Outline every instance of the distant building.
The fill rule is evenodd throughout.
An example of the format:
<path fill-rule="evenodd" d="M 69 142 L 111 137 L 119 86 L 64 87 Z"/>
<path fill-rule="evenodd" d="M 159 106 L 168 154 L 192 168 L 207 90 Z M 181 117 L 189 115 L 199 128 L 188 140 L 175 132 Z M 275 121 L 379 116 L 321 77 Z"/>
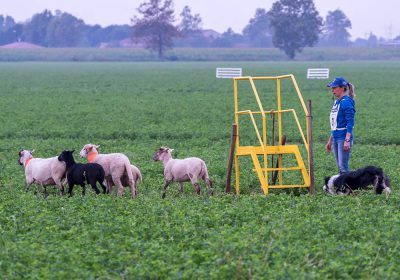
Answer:
<path fill-rule="evenodd" d="M 120 41 L 119 40 L 119 45 L 120 47 L 131 48 L 142 48 L 144 47 L 144 43 L 143 42 L 139 42 L 131 39 L 132 38 L 127 38 Z"/>
<path fill-rule="evenodd" d="M 102 42 L 99 46 L 99 48 L 143 48 L 144 46 L 144 44 L 140 42 L 135 42 L 130 38 L 126 38 L 124 39 L 119 41 L 111 42 Z"/>
<path fill-rule="evenodd" d="M 205 30 L 201 30 L 202 35 L 207 38 L 213 40 L 214 40 L 221 37 L 221 34 L 215 31 L 216 30 L 208 29 L 203 29 Z"/>

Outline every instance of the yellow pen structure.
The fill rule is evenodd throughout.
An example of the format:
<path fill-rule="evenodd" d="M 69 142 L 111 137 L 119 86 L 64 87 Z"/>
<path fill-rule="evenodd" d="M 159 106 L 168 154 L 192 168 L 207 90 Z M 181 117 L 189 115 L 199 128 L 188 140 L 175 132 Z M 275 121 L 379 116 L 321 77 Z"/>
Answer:
<path fill-rule="evenodd" d="M 239 157 L 246 156 L 250 156 L 254 166 L 254 169 L 259 179 L 263 193 L 267 196 L 269 189 L 286 188 L 310 188 L 312 182 L 311 177 L 313 173 L 311 164 L 312 160 L 311 135 L 310 131 L 311 119 L 310 113 L 306 106 L 294 76 L 291 74 L 287 75 L 266 77 L 239 77 L 233 78 L 234 84 L 234 100 L 235 122 L 237 125 L 235 149 L 236 151 L 234 158 L 235 162 L 236 190 L 236 194 L 240 194 L 240 178 Z M 307 153 L 309 163 L 307 167 L 304 162 L 298 145 L 293 144 L 287 145 L 282 144 L 283 133 L 282 132 L 282 114 L 292 114 Z M 299 99 L 306 118 L 306 136 L 304 133 L 296 111 L 292 108 L 282 109 L 281 88 L 281 80 L 288 79 L 291 81 Z M 264 110 L 255 82 L 256 81 L 275 81 L 276 87 L 277 108 L 268 111 Z M 238 82 L 244 81 L 248 81 L 258 107 L 257 111 L 247 110 L 239 110 L 239 101 L 240 95 L 238 91 Z M 247 146 L 240 145 L 241 129 L 239 125 L 239 117 L 249 117 L 256 136 L 258 145 L 254 146 L 246 145 Z M 278 118 L 278 143 L 273 145 L 268 144 L 267 139 L 267 121 L 266 117 L 272 114 L 277 114 Z M 302 182 L 291 183 L 285 182 L 282 173 L 284 171 L 295 171 L 300 172 L 302 178 Z M 283 157 L 290 154 L 294 157 L 298 165 L 292 166 L 283 166 Z M 277 172 L 277 184 L 269 184 L 269 172 Z M 268 163 L 269 156 L 278 155 L 277 165 L 275 167 L 273 162 Z M 262 131 L 259 130 L 255 117 L 260 118 L 261 114 Z"/>

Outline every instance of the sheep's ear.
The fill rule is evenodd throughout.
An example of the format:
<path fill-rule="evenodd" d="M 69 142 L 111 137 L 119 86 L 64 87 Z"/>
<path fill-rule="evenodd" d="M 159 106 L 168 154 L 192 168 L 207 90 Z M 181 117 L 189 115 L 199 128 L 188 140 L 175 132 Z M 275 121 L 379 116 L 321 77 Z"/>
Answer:
<path fill-rule="evenodd" d="M 32 154 L 36 151 L 35 150 L 34 148 L 32 151 L 29 152 Z"/>
<path fill-rule="evenodd" d="M 71 153 L 74 153 L 75 150 L 72 150 Z"/>
<path fill-rule="evenodd" d="M 168 149 L 171 153 L 175 150 L 173 149 L 168 148 Z"/>
<path fill-rule="evenodd" d="M 95 148 L 98 149 L 100 148 L 100 145 L 94 145 Z"/>

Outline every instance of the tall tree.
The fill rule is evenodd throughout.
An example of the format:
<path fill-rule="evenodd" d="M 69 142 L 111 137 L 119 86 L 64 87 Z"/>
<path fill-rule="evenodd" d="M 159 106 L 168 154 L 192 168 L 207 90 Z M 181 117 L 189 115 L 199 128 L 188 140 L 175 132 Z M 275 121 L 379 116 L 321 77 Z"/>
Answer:
<path fill-rule="evenodd" d="M 41 13 L 33 15 L 32 19 L 25 24 L 23 33 L 22 35 L 24 40 L 32 43 L 45 46 L 46 45 L 47 27 L 52 19 L 53 18 L 53 14 L 49 10 L 45 10 Z"/>
<path fill-rule="evenodd" d="M 10 16 L 6 15 L 7 16 L 0 15 L 0 32 L 6 31 L 13 27 L 16 24 L 14 19 Z"/>
<path fill-rule="evenodd" d="M 377 47 L 379 42 L 379 41 L 376 35 L 374 35 L 371 31 L 367 40 L 368 43 L 368 47 Z M 399 37 L 400 39 L 400 36 Z"/>
<path fill-rule="evenodd" d="M 240 34 L 236 33 L 229 27 L 219 38 L 215 39 L 213 43 L 212 44 L 213 47 L 221 47 L 225 48 L 230 47 L 234 47 L 236 43 L 237 44 L 241 44 L 243 41 L 243 36 Z"/>
<path fill-rule="evenodd" d="M 325 21 L 324 28 L 324 35 L 323 37 L 327 44 L 331 46 L 347 46 L 351 43 L 349 39 L 351 35 L 347 30 L 352 28 L 351 22 L 344 13 L 339 9 L 333 11 L 329 11 Z"/>
<path fill-rule="evenodd" d="M 85 30 L 85 36 L 86 44 L 91 47 L 99 47 L 102 43 L 106 43 L 115 46 L 119 46 L 120 41 L 124 39 L 132 37 L 132 27 L 127 24 L 123 25 L 110 25 L 104 28 L 99 25 L 86 25 Z"/>
<path fill-rule="evenodd" d="M 321 30 L 322 23 L 322 19 L 315 7 L 313 0 L 279 0 L 273 4 L 272 8 L 268 13 L 271 27 L 273 31 L 273 42 L 274 46 L 284 51 L 289 58 L 293 59 L 297 52 L 301 52 L 305 46 L 313 46 L 318 40 L 318 36 Z"/>
<path fill-rule="evenodd" d="M 272 32 L 266 10 L 259 7 L 256 11 L 255 16 L 251 18 L 249 22 L 243 30 L 243 37 L 253 45 L 259 47 L 268 47 L 272 45 Z"/>
<path fill-rule="evenodd" d="M 199 14 L 192 15 L 191 10 L 188 6 L 185 6 L 180 14 L 181 20 L 181 21 L 178 27 L 183 36 L 189 36 L 200 31 L 202 26 L 202 20 Z"/>
<path fill-rule="evenodd" d="M 133 28 L 133 36 L 136 41 L 143 42 L 146 48 L 157 52 L 159 57 L 163 57 L 164 51 L 173 47 L 173 38 L 179 36 L 179 32 L 176 26 L 172 25 L 175 21 L 173 4 L 172 0 L 149 0 L 149 2 L 142 3 L 137 10 L 142 17 L 135 16 L 132 20 Z"/>
<path fill-rule="evenodd" d="M 178 25 L 178 29 L 180 33 L 180 37 L 173 42 L 178 46 L 183 47 L 203 47 L 208 44 L 208 41 L 203 34 L 202 29 L 202 20 L 199 14 L 192 14 L 191 10 L 189 6 L 185 6 L 180 14 L 181 21 Z"/>
<path fill-rule="evenodd" d="M 54 16 L 47 27 L 46 38 L 46 45 L 50 47 L 74 47 L 79 46 L 83 39 L 84 33 L 84 29 L 85 25 L 83 21 L 68 13 L 64 13 L 58 10 L 57 10 Z"/>
<path fill-rule="evenodd" d="M 20 35 L 21 31 L 21 24 L 16 24 L 14 19 L 10 16 L 6 15 L 7 16 L 0 15 L 0 45 L 5 44 L 11 43 L 17 41 Z"/>

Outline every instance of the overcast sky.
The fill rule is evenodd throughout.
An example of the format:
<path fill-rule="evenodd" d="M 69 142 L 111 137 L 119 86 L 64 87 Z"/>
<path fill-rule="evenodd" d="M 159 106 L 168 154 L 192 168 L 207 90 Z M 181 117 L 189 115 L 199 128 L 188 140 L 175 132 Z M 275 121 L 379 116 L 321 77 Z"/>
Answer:
<path fill-rule="evenodd" d="M 112 24 L 130 24 L 130 19 L 136 14 L 139 4 L 148 0 L 0 0 L 0 14 L 12 16 L 18 22 L 24 21 L 30 18 L 33 14 L 42 12 L 45 8 L 54 12 L 56 9 L 70 13 L 79 18 L 84 20 L 86 24 L 99 24 L 105 26 Z M 400 0 L 313 0 L 321 16 L 325 19 L 328 12 L 340 8 L 352 22 L 351 34 L 353 39 L 357 37 L 366 38 L 371 32 L 379 37 L 392 38 L 400 35 Z M 241 33 L 245 26 L 254 15 L 257 8 L 262 8 L 269 10 L 275 0 L 174 0 L 176 19 L 185 5 L 189 6 L 193 14 L 200 13 L 204 29 L 213 29 L 219 32 L 225 32 L 230 26 L 236 33 Z"/>

